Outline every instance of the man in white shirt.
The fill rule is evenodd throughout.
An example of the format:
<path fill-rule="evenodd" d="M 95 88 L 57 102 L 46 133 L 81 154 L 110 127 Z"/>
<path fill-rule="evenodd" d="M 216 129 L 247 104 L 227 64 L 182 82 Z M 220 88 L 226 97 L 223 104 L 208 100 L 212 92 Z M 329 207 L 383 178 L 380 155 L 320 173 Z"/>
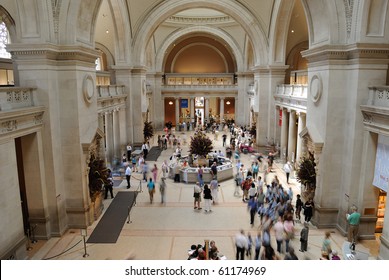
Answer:
<path fill-rule="evenodd" d="M 289 184 L 289 177 L 292 170 L 292 167 L 289 161 L 286 163 L 285 164 L 283 168 L 286 174 L 287 184 Z"/>
<path fill-rule="evenodd" d="M 248 241 L 246 236 L 245 235 L 243 230 L 240 230 L 240 234 L 239 232 L 235 237 L 236 253 L 236 260 L 244 260 L 245 252 L 248 248 Z"/>
<path fill-rule="evenodd" d="M 127 189 L 129 189 L 131 187 L 130 182 L 132 172 L 131 169 L 130 165 L 128 165 L 126 169 L 125 174 L 127 182 Z"/>

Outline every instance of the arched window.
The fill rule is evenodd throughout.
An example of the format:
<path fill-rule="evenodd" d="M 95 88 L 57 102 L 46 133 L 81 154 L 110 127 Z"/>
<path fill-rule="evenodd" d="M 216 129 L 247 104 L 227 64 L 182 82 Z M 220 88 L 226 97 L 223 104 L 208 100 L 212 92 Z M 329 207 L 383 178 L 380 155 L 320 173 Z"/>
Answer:
<path fill-rule="evenodd" d="M 9 34 L 7 28 L 5 24 L 1 19 L 1 16 L 0 18 L 0 58 L 11 58 L 11 54 L 6 51 L 6 46 L 10 41 Z"/>

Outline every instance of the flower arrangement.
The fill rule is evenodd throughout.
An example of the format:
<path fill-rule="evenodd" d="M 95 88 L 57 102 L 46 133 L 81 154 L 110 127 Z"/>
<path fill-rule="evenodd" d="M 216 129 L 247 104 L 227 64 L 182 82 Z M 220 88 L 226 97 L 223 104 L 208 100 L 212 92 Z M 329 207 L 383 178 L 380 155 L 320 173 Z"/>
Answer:
<path fill-rule="evenodd" d="M 213 149 L 212 141 L 203 133 L 202 132 L 198 132 L 197 134 L 191 137 L 190 149 L 189 151 L 192 155 L 196 155 L 204 157 L 208 155 Z"/>
<path fill-rule="evenodd" d="M 102 193 L 103 187 L 105 183 L 106 181 L 107 183 L 107 168 L 104 160 L 91 156 L 91 158 L 89 164 L 89 172 L 88 176 L 89 180 L 89 187 L 90 197 L 93 202 L 95 201 L 97 196 Z"/>
<path fill-rule="evenodd" d="M 153 129 L 152 122 L 145 121 L 144 123 L 144 127 L 143 132 L 145 142 L 146 142 L 152 137 L 153 137 L 154 134 Z"/>

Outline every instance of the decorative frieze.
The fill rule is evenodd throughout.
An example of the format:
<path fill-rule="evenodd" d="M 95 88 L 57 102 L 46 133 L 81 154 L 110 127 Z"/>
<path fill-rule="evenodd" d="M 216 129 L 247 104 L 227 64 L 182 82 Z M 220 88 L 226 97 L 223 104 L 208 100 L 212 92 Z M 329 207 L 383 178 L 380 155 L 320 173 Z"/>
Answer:
<path fill-rule="evenodd" d="M 7 112 L 0 112 L 0 136 L 12 133 L 15 133 L 23 130 L 32 129 L 43 124 L 43 115 L 45 110 L 43 106 L 39 106 L 35 107 L 24 108 L 19 110 L 14 110 Z"/>
<path fill-rule="evenodd" d="M 2 134 L 3 133 L 11 132 L 17 129 L 17 121 L 15 120 L 7 120 L 9 121 L 5 121 L 1 123 Z"/>

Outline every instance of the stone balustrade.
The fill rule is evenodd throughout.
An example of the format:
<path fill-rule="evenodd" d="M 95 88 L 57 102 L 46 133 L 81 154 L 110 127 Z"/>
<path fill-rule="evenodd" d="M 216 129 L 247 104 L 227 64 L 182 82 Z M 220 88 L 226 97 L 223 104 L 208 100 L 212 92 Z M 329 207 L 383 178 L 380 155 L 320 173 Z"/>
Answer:
<path fill-rule="evenodd" d="M 379 107 L 389 108 L 389 86 L 371 86 L 373 87 L 369 87 L 369 95 L 368 100 L 366 105 L 368 106 Z"/>
<path fill-rule="evenodd" d="M 163 86 L 162 87 L 162 91 L 176 92 L 180 92 L 184 91 L 185 92 L 189 92 L 193 91 L 196 92 L 200 91 L 213 92 L 211 91 L 220 92 L 220 91 L 227 92 L 236 92 L 238 89 L 237 85 L 165 85 Z"/>
<path fill-rule="evenodd" d="M 274 95 L 276 105 L 283 107 L 292 109 L 300 111 L 306 111 L 307 105 L 308 86 L 299 84 L 280 84 L 282 85 L 277 85 L 275 94 Z"/>
<path fill-rule="evenodd" d="M 6 111 L 30 107 L 34 106 L 33 97 L 33 93 L 37 90 L 33 88 L 17 87 L 0 87 L 0 111 Z"/>
<path fill-rule="evenodd" d="M 101 86 L 97 86 L 98 98 L 107 98 L 124 95 L 125 94 L 124 89 L 124 85 L 99 85 Z"/>

